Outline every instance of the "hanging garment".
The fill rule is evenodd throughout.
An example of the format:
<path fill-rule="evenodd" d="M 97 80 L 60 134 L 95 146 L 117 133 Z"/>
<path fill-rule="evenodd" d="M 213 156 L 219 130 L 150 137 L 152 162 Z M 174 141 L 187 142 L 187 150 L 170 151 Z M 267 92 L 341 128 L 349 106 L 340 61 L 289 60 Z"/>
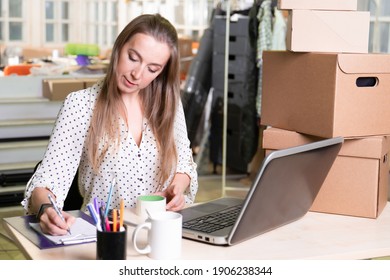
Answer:
<path fill-rule="evenodd" d="M 264 0 L 261 5 L 258 12 L 258 16 L 259 26 L 258 30 L 257 51 L 257 55 L 256 60 L 257 66 L 259 70 L 258 75 L 258 85 L 257 90 L 256 107 L 259 118 L 261 115 L 261 99 L 262 77 L 262 55 L 263 51 L 271 49 L 272 45 L 272 12 L 271 8 L 272 0 Z"/>
<path fill-rule="evenodd" d="M 274 7 L 273 11 L 274 17 L 273 21 L 272 36 L 272 44 L 271 49 L 274 50 L 286 50 L 286 39 L 287 25 L 286 20 L 281 11 Z"/>

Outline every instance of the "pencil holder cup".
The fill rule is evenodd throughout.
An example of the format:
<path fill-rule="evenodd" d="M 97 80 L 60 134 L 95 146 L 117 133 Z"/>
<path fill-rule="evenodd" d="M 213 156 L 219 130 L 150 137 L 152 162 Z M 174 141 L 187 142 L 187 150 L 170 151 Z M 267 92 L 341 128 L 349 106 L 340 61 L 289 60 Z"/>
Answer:
<path fill-rule="evenodd" d="M 97 230 L 97 254 L 96 256 L 97 260 L 125 260 L 127 253 L 127 229 L 126 225 L 119 231 L 101 231 Z"/>

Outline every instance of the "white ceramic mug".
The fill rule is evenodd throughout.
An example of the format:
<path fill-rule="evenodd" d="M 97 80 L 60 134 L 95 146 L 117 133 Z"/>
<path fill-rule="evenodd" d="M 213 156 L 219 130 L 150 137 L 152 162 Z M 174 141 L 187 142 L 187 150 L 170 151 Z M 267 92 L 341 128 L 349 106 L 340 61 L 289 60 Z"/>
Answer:
<path fill-rule="evenodd" d="M 166 198 L 162 196 L 156 195 L 141 195 L 143 196 L 138 196 L 137 200 L 136 209 L 136 213 L 144 222 L 148 217 L 148 212 L 152 215 L 153 213 L 162 212 L 166 211 Z"/>
<path fill-rule="evenodd" d="M 133 246 L 136 251 L 141 254 L 148 254 L 148 256 L 154 259 L 166 260 L 179 258 L 181 256 L 182 244 L 182 215 L 176 212 L 167 211 L 165 212 L 157 212 L 151 215 L 146 222 L 137 226 L 133 232 L 132 239 Z M 141 229 L 146 229 L 148 233 L 147 245 L 143 248 L 138 248 L 137 239 Z"/>

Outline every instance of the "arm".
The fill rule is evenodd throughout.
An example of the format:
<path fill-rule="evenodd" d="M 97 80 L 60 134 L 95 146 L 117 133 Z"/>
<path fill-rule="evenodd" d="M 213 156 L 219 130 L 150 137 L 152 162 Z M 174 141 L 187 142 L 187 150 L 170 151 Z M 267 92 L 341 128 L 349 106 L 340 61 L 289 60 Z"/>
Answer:
<path fill-rule="evenodd" d="M 187 174 L 181 173 L 176 173 L 173 179 L 171 185 L 163 191 L 156 194 L 166 197 L 167 201 L 167 207 L 166 205 L 167 210 L 176 211 L 183 209 L 185 205 L 186 201 L 185 197 L 185 193 L 187 189 L 190 184 L 190 178 Z"/>
<path fill-rule="evenodd" d="M 56 200 L 59 208 L 62 208 L 69 189 L 77 170 L 89 124 L 90 114 L 91 116 L 90 95 L 86 92 L 68 94 L 59 113 L 46 151 L 42 161 L 35 172 L 27 185 L 24 199 L 22 202 L 27 214 L 37 214 L 42 203 L 49 203 L 47 195 L 50 192 Z M 46 222 L 58 225 L 63 224 L 57 221 L 52 208 L 46 208 L 41 220 L 41 226 L 44 229 L 50 228 L 42 223 Z M 52 213 L 52 219 L 46 219 L 46 213 Z M 65 213 L 64 216 L 69 216 Z"/>
<path fill-rule="evenodd" d="M 168 201 L 167 206 L 168 210 L 176 211 L 182 209 L 186 203 L 189 204 L 194 202 L 196 193 L 198 188 L 196 165 L 193 160 L 192 151 L 190 147 L 190 142 L 188 138 L 184 112 L 181 102 L 176 112 L 175 127 L 175 140 L 178 157 L 176 172 L 171 183 L 160 195 L 166 196 Z"/>
<path fill-rule="evenodd" d="M 65 222 L 60 218 L 56 212 L 53 207 L 46 207 L 40 214 L 40 219 L 39 217 L 41 227 L 43 232 L 53 235 L 64 235 L 67 233 L 67 229 L 75 222 L 75 218 L 67 213 L 65 212 L 62 213 L 65 219 Z M 38 213 L 42 204 L 50 204 L 50 199 L 49 201 L 48 195 L 54 196 L 52 192 L 46 188 L 38 187 L 33 190 L 31 198 L 31 204 L 34 212 Z M 35 207 L 38 206 L 38 208 Z"/>

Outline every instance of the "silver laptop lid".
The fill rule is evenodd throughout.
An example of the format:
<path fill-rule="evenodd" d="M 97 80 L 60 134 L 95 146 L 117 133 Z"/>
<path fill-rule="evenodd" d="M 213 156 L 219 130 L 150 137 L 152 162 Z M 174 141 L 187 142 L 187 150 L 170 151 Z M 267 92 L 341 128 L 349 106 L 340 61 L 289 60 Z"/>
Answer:
<path fill-rule="evenodd" d="M 296 220 L 306 214 L 312 205 L 340 149 L 343 142 L 343 137 L 337 137 L 300 146 L 272 152 L 265 158 L 253 184 L 247 195 L 241 212 L 228 237 L 228 244 L 233 245 Z"/>

